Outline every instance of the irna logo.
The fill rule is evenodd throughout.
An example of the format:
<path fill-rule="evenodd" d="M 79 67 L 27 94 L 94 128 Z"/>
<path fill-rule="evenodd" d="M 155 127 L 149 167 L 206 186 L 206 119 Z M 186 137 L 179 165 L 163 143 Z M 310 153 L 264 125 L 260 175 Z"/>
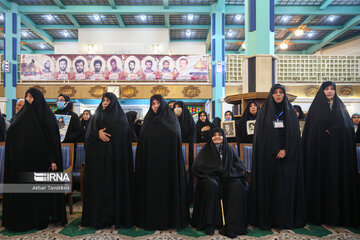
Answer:
<path fill-rule="evenodd" d="M 38 173 L 34 172 L 34 178 L 35 182 L 70 182 L 70 177 L 69 173 L 58 172 L 48 173 Z"/>

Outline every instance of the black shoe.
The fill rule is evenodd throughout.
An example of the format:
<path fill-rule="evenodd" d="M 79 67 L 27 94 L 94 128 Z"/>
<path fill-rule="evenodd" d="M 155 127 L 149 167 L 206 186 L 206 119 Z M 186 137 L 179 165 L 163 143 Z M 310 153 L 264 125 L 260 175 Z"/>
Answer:
<path fill-rule="evenodd" d="M 214 235 L 215 227 L 212 225 L 208 225 L 205 227 L 205 231 L 204 231 L 206 235 Z"/>
<path fill-rule="evenodd" d="M 229 232 L 224 228 L 220 230 L 219 233 L 224 236 L 231 238 L 232 238 L 232 239 L 237 237 L 237 234 L 232 232 Z"/>

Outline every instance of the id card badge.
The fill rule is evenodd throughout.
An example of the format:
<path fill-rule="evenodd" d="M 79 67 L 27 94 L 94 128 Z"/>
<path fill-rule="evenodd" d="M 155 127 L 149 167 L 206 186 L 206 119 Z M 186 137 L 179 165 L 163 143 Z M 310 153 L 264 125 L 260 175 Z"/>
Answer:
<path fill-rule="evenodd" d="M 273 124 L 274 128 L 284 128 L 284 122 L 281 120 L 282 121 L 278 120 L 277 121 L 273 121 Z"/>

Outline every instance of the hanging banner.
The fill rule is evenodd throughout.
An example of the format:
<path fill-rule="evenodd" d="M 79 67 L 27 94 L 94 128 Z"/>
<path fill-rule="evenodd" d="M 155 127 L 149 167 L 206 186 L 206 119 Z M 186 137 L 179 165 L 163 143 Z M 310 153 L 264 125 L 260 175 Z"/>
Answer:
<path fill-rule="evenodd" d="M 202 55 L 187 56 L 175 55 L 170 56 L 166 55 L 83 55 L 27 54 L 21 55 L 21 69 L 20 80 L 23 81 L 141 81 L 145 82 L 158 81 L 197 81 L 208 82 L 208 55 Z"/>

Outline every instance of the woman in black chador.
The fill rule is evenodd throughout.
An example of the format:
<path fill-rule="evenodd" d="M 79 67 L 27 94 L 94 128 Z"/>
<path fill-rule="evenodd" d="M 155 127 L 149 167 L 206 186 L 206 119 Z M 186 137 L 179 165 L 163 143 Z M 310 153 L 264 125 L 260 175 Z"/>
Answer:
<path fill-rule="evenodd" d="M 255 133 L 253 141 L 253 150 L 250 186 L 248 204 L 249 202 L 248 213 L 249 223 L 254 226 L 258 226 L 262 229 L 279 228 L 296 228 L 304 226 L 304 218 L 305 210 L 304 205 L 303 172 L 301 155 L 299 123 L 295 112 L 287 97 L 284 86 L 276 83 L 271 89 L 267 99 L 260 111 L 256 119 Z"/>
<path fill-rule="evenodd" d="M 199 143 L 204 142 L 208 142 L 211 138 L 211 129 L 212 125 L 210 121 L 208 119 L 207 115 L 205 111 L 200 111 L 202 112 L 198 113 L 198 120 L 196 124 L 196 142 Z"/>
<path fill-rule="evenodd" d="M 247 177 L 244 166 L 235 152 L 228 144 L 223 130 L 219 128 L 212 129 L 212 139 L 206 143 L 195 160 L 192 167 L 193 173 L 197 178 L 194 202 L 194 209 L 191 222 L 192 226 L 205 231 L 206 234 L 213 235 L 216 228 L 222 228 L 220 233 L 229 237 L 234 238 L 238 235 L 247 233 L 246 207 L 247 189 L 248 188 Z M 220 199 L 222 199 L 224 212 L 225 226 L 223 226 Z"/>
<path fill-rule="evenodd" d="M 22 173 L 29 172 L 40 172 L 63 171 L 59 130 L 56 118 L 50 109 L 44 98 L 43 94 L 38 90 L 34 88 L 30 88 L 25 95 L 26 101 L 22 110 L 9 128 L 7 133 L 5 153 L 5 159 L 4 184 L 21 183 Z M 67 220 L 65 204 L 65 194 L 61 193 L 4 193 L 2 223 L 5 228 L 11 231 L 26 231 L 34 228 L 43 229 L 47 227 L 50 222 L 66 224 Z"/>
<path fill-rule="evenodd" d="M 238 133 L 237 135 L 239 144 L 240 143 L 252 143 L 253 141 L 253 134 L 248 134 L 247 129 L 247 122 L 250 121 L 256 120 L 257 115 L 260 109 L 258 102 L 255 100 L 250 100 L 248 104 L 244 111 L 242 116 L 239 121 L 238 126 Z"/>
<path fill-rule="evenodd" d="M 293 107 L 296 113 L 299 120 L 306 120 L 306 118 L 304 112 L 302 110 L 301 106 L 297 105 L 293 105 Z"/>
<path fill-rule="evenodd" d="M 355 145 L 354 128 L 345 106 L 336 93 L 336 87 L 334 82 L 324 82 L 321 86 L 316 96 L 309 109 L 303 133 L 303 148 L 304 164 L 305 190 L 307 213 L 307 221 L 316 224 L 325 224 L 347 226 L 345 225 L 359 226 L 359 199 L 357 199 L 359 187 L 357 180 L 357 166 Z"/>
<path fill-rule="evenodd" d="M 131 137 L 131 141 L 133 142 L 137 142 L 137 135 L 135 130 L 136 128 L 135 123 L 136 125 L 137 117 L 137 112 L 133 111 L 130 111 L 126 113 L 127 118 L 128 120 L 130 131 Z"/>
<path fill-rule="evenodd" d="M 116 97 L 113 93 L 104 93 L 100 104 L 91 120 L 89 128 L 86 134 L 85 143 L 86 162 L 84 184 L 84 198 L 82 218 L 82 226 L 90 226 L 99 229 L 114 225 L 116 229 L 121 226 L 130 228 L 133 224 L 132 211 L 132 204 L 131 177 L 133 170 L 132 149 L 128 121 Z"/>
<path fill-rule="evenodd" d="M 89 125 L 92 115 L 90 110 L 84 110 L 82 114 L 82 118 L 80 122 L 81 126 L 81 134 L 79 140 L 79 142 L 85 142 L 85 138 L 86 132 L 89 126 Z"/>
<path fill-rule="evenodd" d="M 153 95 L 150 100 L 150 107 L 148 112 L 145 117 L 143 125 L 138 141 L 136 156 L 135 179 L 136 203 L 134 208 L 136 212 L 136 225 L 144 229 L 161 230 L 175 228 L 183 228 L 187 226 L 189 222 L 189 213 L 188 202 L 186 194 L 186 188 L 185 165 L 182 157 L 181 140 L 181 131 L 179 123 L 175 115 L 167 106 L 165 101 L 161 95 Z"/>
<path fill-rule="evenodd" d="M 189 143 L 189 168 L 187 176 L 188 188 L 188 197 L 190 202 L 192 202 L 193 192 L 193 176 L 191 173 L 191 168 L 193 161 L 193 144 L 195 140 L 196 129 L 194 120 L 190 112 L 185 104 L 181 101 L 178 101 L 174 103 L 174 108 L 173 110 L 179 121 L 181 132 L 182 143 Z"/>

